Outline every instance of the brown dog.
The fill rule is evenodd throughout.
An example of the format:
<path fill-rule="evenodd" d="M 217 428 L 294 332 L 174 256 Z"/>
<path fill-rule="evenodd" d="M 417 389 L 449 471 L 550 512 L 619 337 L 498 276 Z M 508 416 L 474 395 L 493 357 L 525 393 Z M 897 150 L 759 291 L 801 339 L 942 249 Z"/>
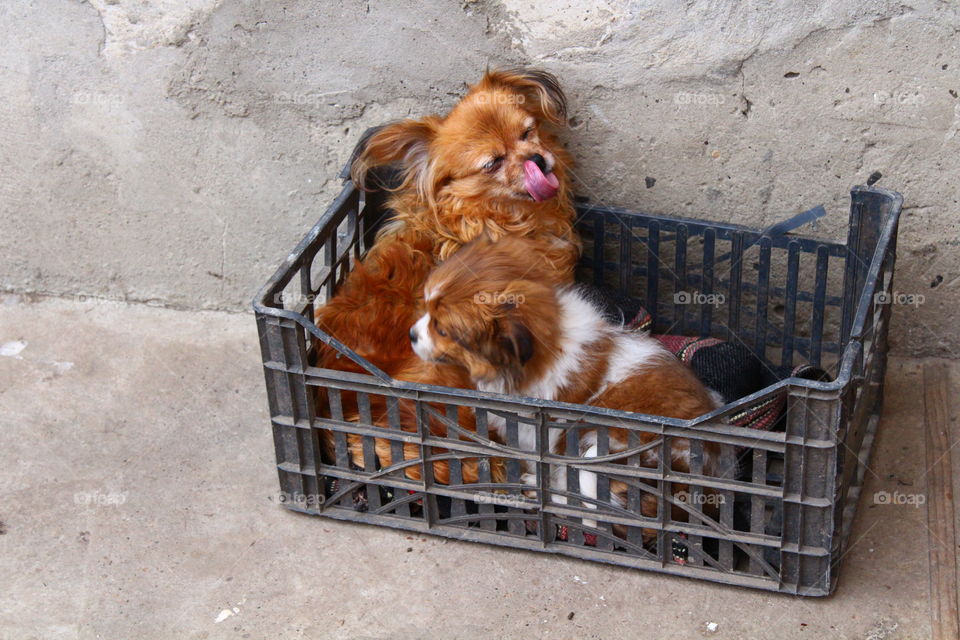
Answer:
<path fill-rule="evenodd" d="M 402 121 L 379 128 L 359 145 L 352 168 L 353 181 L 362 188 L 373 188 L 372 169 L 388 165 L 399 171 L 400 183 L 387 187 L 392 193 L 387 204 L 394 212 L 367 258 L 350 274 L 338 294 L 316 312 L 315 324 L 397 379 L 457 387 L 471 387 L 470 379 L 449 366 L 421 362 L 411 350 L 407 332 L 422 310 L 423 281 L 437 259 L 444 259 L 480 234 L 496 238 L 514 234 L 529 238 L 536 246 L 549 282 L 571 283 L 580 247 L 573 229 L 574 212 L 568 174 L 569 158 L 551 130 L 566 123 L 566 99 L 555 77 L 543 71 L 489 71 L 447 115 Z M 324 345 L 319 346 L 318 366 L 362 373 L 362 368 Z M 358 414 L 354 393 L 343 394 L 344 418 L 356 420 Z M 361 439 L 348 437 L 353 463 L 363 467 Z M 385 408 L 380 400 L 371 397 L 373 421 L 385 426 Z M 388 441 L 377 439 L 380 465 L 389 464 Z M 413 430 L 411 407 L 401 406 L 403 430 Z M 323 431 L 325 457 L 332 460 L 332 433 Z M 447 478 L 446 462 L 435 463 L 434 477 Z M 443 424 L 432 420 L 429 427 L 439 436 L 447 434 Z M 464 481 L 475 482 L 472 464 L 464 464 Z M 464 428 L 473 430 L 472 414 L 457 418 Z M 322 394 L 318 399 L 321 414 L 329 409 Z M 414 447 L 406 447 L 405 457 L 417 455 Z"/>

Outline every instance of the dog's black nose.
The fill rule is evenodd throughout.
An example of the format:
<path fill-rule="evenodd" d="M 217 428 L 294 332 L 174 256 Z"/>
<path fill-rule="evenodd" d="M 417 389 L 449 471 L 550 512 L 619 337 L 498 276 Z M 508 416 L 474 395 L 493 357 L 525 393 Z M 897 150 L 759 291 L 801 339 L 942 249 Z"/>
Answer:
<path fill-rule="evenodd" d="M 545 158 L 539 154 L 533 154 L 529 159 L 534 162 L 543 173 L 547 173 L 548 170 Z"/>
<path fill-rule="evenodd" d="M 418 336 L 415 327 L 411 327 L 409 331 L 409 335 L 411 343 L 415 344 L 418 340 Z"/>

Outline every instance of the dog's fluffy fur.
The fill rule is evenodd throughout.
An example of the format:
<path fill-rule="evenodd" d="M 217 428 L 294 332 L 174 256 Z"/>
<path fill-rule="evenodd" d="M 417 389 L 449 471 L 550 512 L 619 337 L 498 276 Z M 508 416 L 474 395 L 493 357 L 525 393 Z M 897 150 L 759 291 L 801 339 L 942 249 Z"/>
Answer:
<path fill-rule="evenodd" d="M 605 321 L 600 310 L 576 287 L 551 285 L 544 277 L 544 263 L 528 259 L 534 252 L 526 238 L 506 237 L 495 242 L 485 238 L 474 241 L 432 272 L 425 286 L 426 313 L 418 320 L 411 335 L 416 353 L 426 361 L 461 365 L 479 389 L 682 419 L 696 418 L 718 407 L 715 398 L 688 367 L 647 334 L 626 331 Z M 669 468 L 680 472 L 690 472 L 690 440 L 676 437 L 671 442 Z M 580 456 L 596 457 L 598 453 L 596 429 L 579 428 Z M 718 446 L 704 442 L 702 474 L 717 475 L 719 464 Z M 624 451 L 628 445 L 628 429 L 609 428 L 609 453 Z M 598 480 L 593 472 L 580 471 L 581 494 L 596 502 Z M 612 502 L 620 506 L 626 505 L 627 485 L 614 479 L 610 484 Z M 657 468 L 660 463 L 658 446 L 640 455 L 641 466 Z M 640 505 L 643 515 L 656 516 L 657 499 L 645 491 Z M 520 429 L 520 447 L 534 448 L 533 426 Z M 563 467 L 553 468 L 553 489 L 565 490 Z M 564 431 L 550 429 L 550 447 L 556 454 Z M 640 432 L 640 444 L 647 444 L 660 437 L 653 433 Z M 674 517 L 682 518 L 682 510 L 674 510 Z M 686 487 L 675 485 L 675 491 L 686 491 Z M 653 537 L 653 531 L 645 531 L 645 538 Z"/>
<path fill-rule="evenodd" d="M 400 181 L 388 203 L 396 215 L 384 231 L 385 235 L 402 227 L 417 230 L 433 241 L 438 258 L 447 259 L 461 246 L 484 233 L 496 239 L 508 234 L 539 237 L 550 241 L 549 260 L 561 279 L 571 280 L 579 253 L 579 242 L 572 227 L 574 212 L 569 178 L 570 158 L 551 130 L 566 123 L 566 99 L 555 77 L 540 70 L 489 71 L 445 117 L 429 116 L 420 120 L 406 120 L 382 127 L 367 139 L 352 166 L 353 181 L 362 187 L 370 188 L 370 169 L 389 164 L 400 171 Z M 558 182 L 555 196 L 538 202 L 527 189 L 524 168 L 529 158 L 539 155 Z"/>
<path fill-rule="evenodd" d="M 423 282 L 436 261 L 452 255 L 459 247 L 483 233 L 497 238 L 508 234 L 526 236 L 546 261 L 545 276 L 551 283 L 571 282 L 580 247 L 572 225 L 574 217 L 568 171 L 570 159 L 550 130 L 566 123 L 566 100 L 555 78 L 544 71 L 489 71 L 445 117 L 434 116 L 385 125 L 361 142 L 353 158 L 352 179 L 361 189 L 386 188 L 392 192 L 387 203 L 393 213 L 368 255 L 354 268 L 337 294 L 315 313 L 315 324 L 396 379 L 457 387 L 472 387 L 471 380 L 454 366 L 422 363 L 412 352 L 407 332 L 422 309 Z M 318 345 L 318 367 L 362 373 L 362 368 L 326 345 Z M 356 421 L 359 415 L 355 393 L 342 393 L 343 419 Z M 396 185 L 375 184 L 375 168 L 390 167 L 401 177 Z M 353 464 L 363 467 L 361 439 L 350 434 L 347 441 Z M 414 432 L 416 424 L 411 403 L 401 403 L 401 428 Z M 387 415 L 381 400 L 371 397 L 373 423 L 386 427 Z M 393 461 L 388 441 L 375 440 L 380 466 L 389 466 Z M 324 458 L 332 462 L 335 452 L 333 433 L 322 431 Z M 468 459 L 463 463 L 464 482 L 476 482 L 476 463 Z M 446 461 L 434 463 L 435 480 L 446 483 L 449 473 Z M 318 395 L 318 413 L 329 418 L 330 408 L 323 392 Z M 447 429 L 438 420 L 429 421 L 432 433 L 445 437 Z M 457 416 L 462 428 L 474 430 L 472 414 Z M 419 458 L 417 446 L 404 447 L 405 459 Z M 406 475 L 419 478 L 419 469 L 411 465 Z M 540 190 L 530 183 L 531 171 L 539 180 Z M 492 464 L 494 478 L 499 477 L 500 465 Z M 539 169 L 530 169 L 534 158 Z"/>

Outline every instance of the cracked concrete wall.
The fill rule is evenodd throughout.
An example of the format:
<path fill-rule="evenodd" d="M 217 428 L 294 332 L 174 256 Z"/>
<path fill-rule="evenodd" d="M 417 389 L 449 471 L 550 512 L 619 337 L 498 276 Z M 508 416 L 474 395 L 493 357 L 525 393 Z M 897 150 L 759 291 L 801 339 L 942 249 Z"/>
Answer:
<path fill-rule="evenodd" d="M 900 231 L 897 291 L 924 295 L 924 305 L 895 307 L 892 345 L 898 353 L 958 355 L 960 340 L 949 311 L 960 303 L 957 208 L 960 161 L 960 11 L 955 3 L 874 1 L 738 3 L 602 0 L 532 3 L 527 0 L 447 2 L 168 0 L 24 0 L 0 4 L 0 75 L 5 97 L 0 103 L 0 288 L 23 292 L 111 297 L 193 309 L 246 309 L 253 293 L 317 217 L 338 188 L 335 177 L 362 129 L 385 120 L 446 110 L 486 66 L 532 64 L 557 73 L 571 97 L 572 128 L 565 137 L 577 160 L 578 191 L 596 201 L 637 209 L 765 226 L 821 202 L 830 213 L 811 233 L 844 238 L 849 188 L 880 170 L 883 185 L 903 192 L 907 201 Z"/>

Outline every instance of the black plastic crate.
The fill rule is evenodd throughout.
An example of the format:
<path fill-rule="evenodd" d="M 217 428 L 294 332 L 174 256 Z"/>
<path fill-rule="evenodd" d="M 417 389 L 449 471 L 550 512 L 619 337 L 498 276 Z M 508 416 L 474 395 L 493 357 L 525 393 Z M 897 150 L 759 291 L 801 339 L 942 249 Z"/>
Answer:
<path fill-rule="evenodd" d="M 901 194 L 873 187 L 854 187 L 846 244 L 730 224 L 639 213 L 579 203 L 577 227 L 585 244 L 578 279 L 604 285 L 643 303 L 654 317 L 654 330 L 715 337 L 743 343 L 773 366 L 817 365 L 831 372 L 832 383 L 791 377 L 696 420 L 685 421 L 600 408 L 396 381 L 313 324 L 314 309 L 333 295 L 353 264 L 372 245 L 374 231 L 384 215 L 381 194 L 362 194 L 350 182 L 259 293 L 255 303 L 281 490 L 288 509 L 460 539 L 547 552 L 737 585 L 811 596 L 829 595 L 835 587 L 879 416 L 885 370 L 892 281 Z M 609 426 L 658 434 L 663 461 L 673 438 L 689 438 L 694 461 L 689 474 L 655 468 L 562 458 L 543 450 L 548 431 L 568 419 L 598 428 L 601 449 Z M 597 472 L 601 503 L 613 478 L 631 485 L 625 510 L 606 504 L 588 510 L 578 498 L 577 473 L 568 473 L 568 504 L 552 503 L 548 466 L 560 463 Z M 783 431 L 757 431 L 724 423 L 733 415 L 776 394 L 786 395 L 787 408 Z M 706 441 L 716 443 L 725 461 L 739 461 L 737 477 L 719 478 L 697 473 L 697 453 Z M 364 367 L 365 375 L 314 367 L 317 340 L 326 343 Z M 374 437 L 389 440 L 397 453 L 405 442 L 416 445 L 420 457 L 381 470 L 373 453 Z M 401 431 L 396 410 L 400 398 L 416 403 L 417 433 Z M 523 460 L 536 463 L 538 482 L 533 498 L 524 496 L 518 474 Z M 536 452 L 513 447 L 519 424 L 535 425 L 539 436 Z M 371 425 L 368 406 L 375 396 L 390 408 L 390 429 Z M 347 433 L 361 437 L 365 461 L 363 470 L 351 465 L 345 452 Z M 345 422 L 339 407 L 344 392 L 357 393 L 361 421 Z M 489 441 L 486 426 L 494 415 L 506 421 L 508 445 Z M 476 412 L 477 433 L 459 431 L 454 418 L 459 407 Z M 641 491 L 658 496 L 658 517 L 642 517 L 638 505 Z M 462 484 L 460 466 L 466 460 L 479 461 L 480 483 Z M 677 502 L 673 484 L 690 485 L 682 503 L 686 518 L 674 521 L 669 506 Z M 323 460 L 320 443 L 322 430 L 332 432 L 337 451 L 336 460 Z M 432 461 L 449 460 L 451 484 L 434 482 Z M 448 424 L 448 438 L 432 436 L 426 426 L 428 415 Z M 500 485 L 490 482 L 490 465 L 503 463 L 509 483 Z M 641 531 L 656 531 L 656 544 L 644 546 Z M 421 481 L 410 480 L 403 469 L 418 465 Z M 331 415 L 317 415 L 319 393 Z M 720 505 L 704 509 L 708 496 Z M 583 518 L 599 523 L 585 528 Z"/>

